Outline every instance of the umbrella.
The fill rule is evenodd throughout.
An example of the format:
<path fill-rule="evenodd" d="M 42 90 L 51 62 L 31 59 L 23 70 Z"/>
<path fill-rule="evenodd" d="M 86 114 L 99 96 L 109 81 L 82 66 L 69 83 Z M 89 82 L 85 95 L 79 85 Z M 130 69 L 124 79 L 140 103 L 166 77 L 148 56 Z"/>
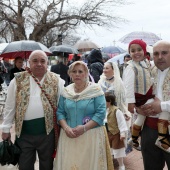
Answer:
<path fill-rule="evenodd" d="M 0 164 L 3 166 L 7 164 L 9 165 L 10 164 L 14 165 L 18 164 L 19 160 L 19 158 L 21 151 L 17 144 L 14 144 L 10 141 L 1 141 L 0 144 Z"/>
<path fill-rule="evenodd" d="M 158 41 L 162 39 L 155 34 L 150 32 L 139 31 L 141 32 L 132 32 L 124 36 L 120 39 L 119 40 L 120 42 L 125 43 L 130 43 L 132 40 L 137 39 L 141 39 L 147 43 L 148 45 L 152 45 L 156 43 Z"/>
<path fill-rule="evenodd" d="M 109 47 L 104 47 L 100 50 L 104 53 L 110 54 L 108 55 L 111 57 L 112 57 L 125 52 L 125 50 L 121 49 L 123 48 L 112 46 L 107 46 Z"/>
<path fill-rule="evenodd" d="M 120 64 L 123 64 L 124 62 L 124 56 L 129 53 L 127 52 L 120 54 L 108 60 L 107 62 L 116 62 Z"/>
<path fill-rule="evenodd" d="M 52 52 L 53 55 L 58 55 L 58 53 L 63 53 L 74 54 L 78 54 L 78 53 L 77 49 L 71 46 L 67 45 L 61 45 L 57 46 L 53 46 L 48 49 Z"/>
<path fill-rule="evenodd" d="M 102 51 L 102 58 L 106 61 L 110 59 L 110 57 L 107 53 L 103 53 Z"/>
<path fill-rule="evenodd" d="M 100 47 L 98 45 L 91 41 L 87 40 L 81 41 L 83 40 L 80 40 L 73 46 L 78 49 L 78 51 L 82 53 L 82 52 L 91 51 L 93 49 L 97 49 Z"/>
<path fill-rule="evenodd" d="M 0 43 L 0 55 L 4 49 L 9 43 Z"/>
<path fill-rule="evenodd" d="M 17 57 L 18 56 L 20 56 L 24 58 L 25 59 L 29 58 L 29 54 L 30 55 L 32 51 L 36 50 L 40 50 L 44 51 L 47 55 L 51 54 L 51 53 L 47 47 L 39 42 L 34 41 L 30 40 L 22 40 L 20 41 L 16 41 L 9 43 L 6 47 L 2 52 L 0 56 L 0 57 L 13 59 Z"/>

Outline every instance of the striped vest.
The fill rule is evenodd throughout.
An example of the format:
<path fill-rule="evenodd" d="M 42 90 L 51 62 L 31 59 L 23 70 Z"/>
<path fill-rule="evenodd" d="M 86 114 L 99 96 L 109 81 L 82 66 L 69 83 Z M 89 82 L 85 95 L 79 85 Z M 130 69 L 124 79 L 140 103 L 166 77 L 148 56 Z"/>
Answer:
<path fill-rule="evenodd" d="M 134 70 L 135 76 L 134 86 L 135 88 L 135 93 L 139 93 L 140 94 L 145 95 L 151 87 L 153 83 L 151 77 L 151 71 L 149 63 L 147 63 L 148 67 L 147 65 L 148 68 L 143 67 L 139 62 L 135 62 L 131 60 L 131 61 L 128 62 L 129 66 Z"/>

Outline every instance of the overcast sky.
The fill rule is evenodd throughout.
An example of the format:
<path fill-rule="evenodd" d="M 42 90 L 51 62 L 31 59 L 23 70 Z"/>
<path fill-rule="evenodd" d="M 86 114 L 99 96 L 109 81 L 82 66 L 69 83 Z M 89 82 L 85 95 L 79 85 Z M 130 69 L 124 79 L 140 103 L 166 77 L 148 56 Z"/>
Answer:
<path fill-rule="evenodd" d="M 96 28 L 95 31 L 91 31 L 87 29 L 82 31 L 78 31 L 83 40 L 84 39 L 89 39 L 97 44 L 101 47 L 103 47 L 113 45 L 120 45 L 119 41 L 118 40 L 125 35 L 131 32 L 136 31 L 143 31 L 150 32 L 154 33 L 163 39 L 166 40 L 170 41 L 170 1 L 168 0 L 144 0 L 140 1 L 136 0 L 132 0 L 133 4 L 127 5 L 123 7 L 117 8 L 117 10 L 116 14 L 130 21 L 126 24 L 121 24 L 120 23 L 119 28 L 113 28 L 111 32 L 105 29 L 100 28 Z"/>

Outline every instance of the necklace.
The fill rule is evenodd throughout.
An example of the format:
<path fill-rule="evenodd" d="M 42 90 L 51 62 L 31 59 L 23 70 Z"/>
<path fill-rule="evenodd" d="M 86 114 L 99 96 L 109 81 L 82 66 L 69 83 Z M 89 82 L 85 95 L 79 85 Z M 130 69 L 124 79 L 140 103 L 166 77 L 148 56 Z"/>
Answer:
<path fill-rule="evenodd" d="M 106 78 L 106 80 L 110 81 L 114 79 L 114 76 L 110 77 L 112 78 Z"/>
<path fill-rule="evenodd" d="M 75 91 L 80 92 L 84 90 L 87 85 L 87 83 L 85 83 L 85 85 L 81 88 L 77 88 L 74 84 Z"/>

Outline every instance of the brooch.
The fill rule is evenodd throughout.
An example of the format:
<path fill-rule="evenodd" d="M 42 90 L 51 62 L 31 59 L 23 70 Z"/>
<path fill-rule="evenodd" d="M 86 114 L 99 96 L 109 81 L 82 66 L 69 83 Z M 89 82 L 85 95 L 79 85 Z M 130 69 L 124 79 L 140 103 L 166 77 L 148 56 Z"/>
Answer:
<path fill-rule="evenodd" d="M 84 125 L 92 119 L 88 116 L 87 116 L 83 118 L 83 125 Z"/>

